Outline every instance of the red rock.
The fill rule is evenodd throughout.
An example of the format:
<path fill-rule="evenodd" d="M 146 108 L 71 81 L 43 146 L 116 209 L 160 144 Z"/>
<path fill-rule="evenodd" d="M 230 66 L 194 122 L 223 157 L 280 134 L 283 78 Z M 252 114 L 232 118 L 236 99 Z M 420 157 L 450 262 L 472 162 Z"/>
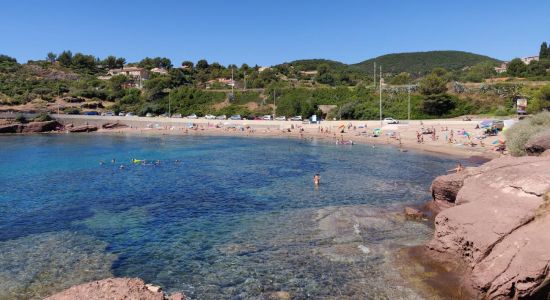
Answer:
<path fill-rule="evenodd" d="M 540 296 L 544 298 L 550 295 L 549 257 L 547 253 L 550 248 L 550 235 L 547 231 L 550 226 L 550 211 L 539 209 L 544 202 L 543 196 L 550 188 L 550 158 L 533 157 L 495 159 L 477 168 L 469 169 L 469 173 L 464 179 L 455 199 L 455 206 L 442 211 L 435 219 L 435 234 L 428 246 L 429 251 L 436 257 L 462 261 L 468 265 L 471 271 L 471 286 L 479 292 L 480 298 L 502 299 Z"/>
<path fill-rule="evenodd" d="M 20 132 L 23 133 L 35 133 L 53 131 L 57 129 L 60 125 L 57 121 L 53 120 L 52 121 L 36 122 L 31 122 L 27 124 L 25 124 Z"/>
<path fill-rule="evenodd" d="M 96 131 L 98 130 L 97 126 L 87 125 L 82 125 L 84 126 L 79 126 L 73 127 L 67 130 L 70 132 L 76 133 L 81 132 L 87 132 Z"/>
<path fill-rule="evenodd" d="M 59 293 L 46 298 L 46 300 L 62 300 L 85 299 L 129 299 L 152 300 L 163 300 L 167 298 L 171 300 L 181 300 L 186 299 L 185 294 L 177 293 L 169 297 L 163 293 L 160 287 L 147 284 L 147 286 L 141 279 L 135 278 L 110 278 L 102 280 L 91 282 L 75 286 Z"/>
<path fill-rule="evenodd" d="M 23 125 L 21 124 L 8 124 L 10 125 L 6 125 L 0 126 L 0 133 L 16 133 L 20 132 Z"/>

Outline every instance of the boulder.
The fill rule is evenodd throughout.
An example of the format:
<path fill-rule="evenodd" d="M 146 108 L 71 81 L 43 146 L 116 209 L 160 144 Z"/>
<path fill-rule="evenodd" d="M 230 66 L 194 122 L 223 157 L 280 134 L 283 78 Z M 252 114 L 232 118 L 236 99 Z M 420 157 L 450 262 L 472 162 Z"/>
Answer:
<path fill-rule="evenodd" d="M 69 128 L 68 131 L 74 133 L 82 132 L 86 132 L 97 131 L 98 130 L 97 126 L 89 125 L 84 125 L 82 126 L 77 126 Z"/>
<path fill-rule="evenodd" d="M 427 207 L 437 213 L 441 211 L 450 207 L 454 206 L 457 194 L 463 184 L 464 180 L 471 173 L 467 170 L 463 170 L 462 172 L 439 176 L 435 178 L 432 183 L 430 190 L 432 194 L 433 201 Z"/>
<path fill-rule="evenodd" d="M 526 142 L 525 146 L 525 150 L 528 155 L 535 156 L 541 155 L 545 151 L 550 149 L 550 130 L 547 130 L 547 131 L 537 134 L 533 136 Z"/>
<path fill-rule="evenodd" d="M 523 157 L 519 158 L 502 158 L 496 159 L 477 168 L 470 169 L 455 197 L 454 206 L 439 213 L 435 220 L 435 231 L 433 239 L 428 243 L 428 250 L 433 256 L 448 260 L 456 260 L 464 262 L 472 272 L 470 284 L 479 294 L 480 298 L 499 299 L 530 297 L 543 293 L 550 287 L 549 264 L 550 235 L 546 233 L 550 225 L 550 211 L 540 209 L 544 202 L 543 197 L 550 188 L 550 158 L 534 157 Z"/>
<path fill-rule="evenodd" d="M 36 122 L 32 122 L 25 124 L 20 132 L 23 133 L 35 133 L 53 131 L 57 129 L 57 128 L 61 126 L 57 121 L 53 120 L 52 121 Z"/>
<path fill-rule="evenodd" d="M 107 129 L 123 128 L 128 127 L 127 125 L 116 122 L 117 123 L 106 123 L 102 125 L 102 128 Z"/>
<path fill-rule="evenodd" d="M 166 299 L 177 300 L 182 300 L 186 299 L 185 295 L 178 293 L 171 296 L 166 295 L 159 287 L 152 286 L 144 283 L 144 281 L 138 278 L 110 278 L 102 280 L 86 283 L 72 287 L 66 290 L 46 298 L 46 300 L 62 300 L 85 299 L 129 299 L 152 300 L 162 300 Z"/>

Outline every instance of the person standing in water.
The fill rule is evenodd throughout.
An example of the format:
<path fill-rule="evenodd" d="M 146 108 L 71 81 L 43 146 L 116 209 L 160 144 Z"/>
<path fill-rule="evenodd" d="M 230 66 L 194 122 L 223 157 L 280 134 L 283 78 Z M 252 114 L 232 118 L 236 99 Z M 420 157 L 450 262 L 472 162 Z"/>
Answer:
<path fill-rule="evenodd" d="M 315 174 L 313 177 L 313 181 L 315 186 L 319 186 L 320 182 L 320 176 L 319 174 Z"/>

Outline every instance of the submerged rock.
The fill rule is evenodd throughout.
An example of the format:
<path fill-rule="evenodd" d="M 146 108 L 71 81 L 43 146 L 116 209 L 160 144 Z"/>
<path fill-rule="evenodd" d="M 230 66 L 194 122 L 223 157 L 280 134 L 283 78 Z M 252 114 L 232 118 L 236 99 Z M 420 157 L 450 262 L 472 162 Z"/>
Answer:
<path fill-rule="evenodd" d="M 430 252 L 444 260 L 459 260 L 467 263 L 471 272 L 471 280 L 468 284 L 482 297 L 492 298 L 514 298 L 533 297 L 542 293 L 547 297 L 550 280 L 550 251 L 550 235 L 547 231 L 550 226 L 550 215 L 548 211 L 541 212 L 539 208 L 544 204 L 543 196 L 550 188 L 550 158 L 524 157 L 497 159 L 471 170 L 464 176 L 463 185 L 459 190 L 454 201 L 456 205 L 441 212 L 435 219 L 435 234 L 428 246 Z"/>
<path fill-rule="evenodd" d="M 404 211 L 405 215 L 406 218 L 410 220 L 420 220 L 424 218 L 425 216 L 423 212 L 417 209 L 410 207 L 405 207 Z"/>

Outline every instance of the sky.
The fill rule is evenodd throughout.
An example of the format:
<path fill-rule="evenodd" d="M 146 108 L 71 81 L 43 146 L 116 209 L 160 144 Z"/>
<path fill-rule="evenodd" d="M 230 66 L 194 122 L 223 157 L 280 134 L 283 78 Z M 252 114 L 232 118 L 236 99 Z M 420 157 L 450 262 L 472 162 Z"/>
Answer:
<path fill-rule="evenodd" d="M 57 53 L 66 50 L 88 54 L 103 58 L 109 55 L 125 57 L 128 62 L 138 61 L 145 57 L 169 57 L 174 65 L 180 65 L 182 61 L 205 59 L 226 65 L 231 63 L 267 66 L 298 59 L 321 58 L 350 63 L 357 63 L 370 58 L 390 53 L 437 50 L 460 50 L 486 55 L 503 60 L 519 57 L 537 55 L 542 41 L 550 41 L 550 0 L 464 0 L 458 1 L 436 0 L 387 0 L 383 1 L 359 0 L 235 0 L 231 1 L 215 0 L 157 0 L 153 1 L 137 0 L 5 0 L 0 7 L 0 53 L 17 58 L 19 62 L 42 59 L 51 51 Z"/>

